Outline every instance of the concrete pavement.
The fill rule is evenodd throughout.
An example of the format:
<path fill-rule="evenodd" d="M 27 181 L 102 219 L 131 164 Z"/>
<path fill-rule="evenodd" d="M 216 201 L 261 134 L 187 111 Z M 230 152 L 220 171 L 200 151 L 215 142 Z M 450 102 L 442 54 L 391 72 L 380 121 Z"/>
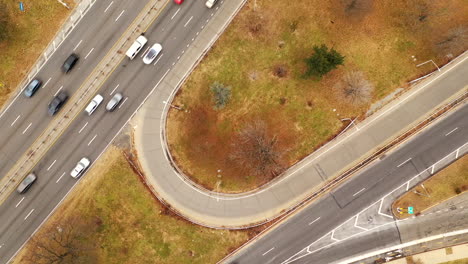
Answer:
<path fill-rule="evenodd" d="M 461 260 L 465 259 L 463 263 L 468 263 L 468 244 L 462 244 L 464 245 L 459 245 L 451 247 L 435 250 L 414 255 L 411 259 L 415 262 L 411 262 L 404 258 L 388 262 L 392 264 L 409 264 L 413 263 L 430 264 L 437 264 L 457 260 Z"/>
<path fill-rule="evenodd" d="M 415 125 L 431 113 L 436 108 L 452 99 L 453 95 L 467 90 L 468 77 L 465 73 L 468 67 L 468 53 L 461 56 L 428 79 L 415 86 L 409 91 L 345 133 L 291 168 L 285 174 L 259 189 L 248 193 L 236 194 L 222 194 L 206 190 L 193 182 L 180 170 L 172 159 L 166 143 L 165 126 L 167 113 L 174 95 L 180 85 L 200 60 L 200 54 L 205 54 L 244 1 L 240 0 L 233 0 L 223 3 L 220 7 L 217 14 L 200 33 L 198 38 L 175 66 L 173 73 L 168 74 L 159 87 L 159 93 L 152 95 L 137 116 L 136 124 L 135 143 L 139 158 L 147 180 L 160 200 L 166 203 L 179 214 L 192 221 L 205 226 L 225 228 L 239 228 L 256 225 L 272 219 L 294 207 L 320 189 L 324 184 Z"/>

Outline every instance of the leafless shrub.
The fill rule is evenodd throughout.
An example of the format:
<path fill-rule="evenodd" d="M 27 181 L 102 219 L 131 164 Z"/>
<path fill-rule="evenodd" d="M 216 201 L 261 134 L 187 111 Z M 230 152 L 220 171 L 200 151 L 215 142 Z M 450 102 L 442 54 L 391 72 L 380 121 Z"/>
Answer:
<path fill-rule="evenodd" d="M 238 167 L 250 169 L 250 171 L 256 176 L 276 176 L 285 168 L 281 164 L 281 159 L 286 151 L 280 150 L 277 144 L 277 136 L 270 137 L 267 132 L 267 127 L 264 121 L 257 120 L 247 125 L 238 133 L 236 141 L 234 145 L 233 144 L 234 150 L 229 157 Z"/>
<path fill-rule="evenodd" d="M 286 77 L 288 72 L 287 69 L 288 68 L 284 65 L 277 65 L 273 67 L 273 71 L 274 75 L 280 78 Z"/>
<path fill-rule="evenodd" d="M 360 19 L 361 19 L 368 14 L 372 10 L 373 4 L 373 0 L 342 0 L 342 4 L 344 5 L 344 11 L 345 15 L 351 18 Z"/>
<path fill-rule="evenodd" d="M 338 83 L 335 87 L 340 97 L 345 101 L 353 105 L 358 105 L 366 103 L 370 101 L 372 97 L 372 93 L 374 89 L 374 87 L 371 82 L 366 79 L 365 78 L 363 73 L 358 71 L 352 71 L 345 75 L 341 82 Z"/>
<path fill-rule="evenodd" d="M 457 26 L 449 31 L 444 37 L 444 39 L 440 42 L 436 43 L 436 49 L 446 54 L 451 53 L 457 54 L 465 51 L 468 47 L 468 26 Z"/>

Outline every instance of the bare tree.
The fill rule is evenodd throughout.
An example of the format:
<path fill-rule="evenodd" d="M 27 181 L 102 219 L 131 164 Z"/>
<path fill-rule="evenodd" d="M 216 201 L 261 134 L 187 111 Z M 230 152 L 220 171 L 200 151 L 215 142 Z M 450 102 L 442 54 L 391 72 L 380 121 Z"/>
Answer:
<path fill-rule="evenodd" d="M 444 37 L 443 41 L 436 43 L 436 48 L 442 52 L 447 54 L 454 53 L 455 55 L 464 51 L 468 48 L 468 26 L 457 26 L 449 31 Z"/>
<path fill-rule="evenodd" d="M 365 78 L 363 73 L 358 71 L 352 71 L 345 75 L 341 82 L 338 83 L 335 87 L 340 97 L 346 102 L 354 105 L 358 105 L 366 103 L 370 101 L 372 97 L 372 93 L 374 89 L 374 87 L 371 82 L 366 79 Z"/>
<path fill-rule="evenodd" d="M 276 136 L 269 136 L 267 132 L 267 127 L 264 121 L 257 120 L 247 125 L 238 133 L 236 142 L 233 146 L 235 150 L 231 153 L 230 158 L 237 166 L 249 169 L 255 176 L 275 176 L 282 172 L 285 167 L 281 164 L 281 160 L 285 152 L 285 151 L 279 149 L 277 138 Z"/>
<path fill-rule="evenodd" d="M 69 218 L 60 222 L 58 221 L 43 227 L 44 229 L 34 236 L 31 241 L 32 250 L 29 251 L 29 255 L 23 260 L 30 263 L 41 264 L 89 263 L 93 263 L 91 254 L 89 254 L 91 247 L 84 245 L 85 241 L 85 236 L 80 232 L 83 232 L 83 227 L 77 218 Z"/>
<path fill-rule="evenodd" d="M 9 11 L 7 8 L 6 4 L 0 2 L 0 42 L 1 42 L 7 39 L 9 34 L 9 28 L 11 23 L 9 22 L 10 20 L 10 16 Z"/>

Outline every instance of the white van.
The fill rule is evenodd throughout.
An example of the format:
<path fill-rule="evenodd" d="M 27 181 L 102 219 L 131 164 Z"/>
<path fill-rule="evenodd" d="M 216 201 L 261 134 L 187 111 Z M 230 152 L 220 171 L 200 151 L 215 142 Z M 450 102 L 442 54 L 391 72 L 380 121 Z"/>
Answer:
<path fill-rule="evenodd" d="M 103 97 L 99 94 L 97 94 L 88 105 L 85 110 L 85 112 L 89 115 L 91 115 L 97 108 L 101 103 L 103 101 Z"/>
<path fill-rule="evenodd" d="M 126 54 L 131 60 L 135 57 L 144 46 L 147 42 L 147 40 L 144 36 L 140 35 L 127 51 Z"/>

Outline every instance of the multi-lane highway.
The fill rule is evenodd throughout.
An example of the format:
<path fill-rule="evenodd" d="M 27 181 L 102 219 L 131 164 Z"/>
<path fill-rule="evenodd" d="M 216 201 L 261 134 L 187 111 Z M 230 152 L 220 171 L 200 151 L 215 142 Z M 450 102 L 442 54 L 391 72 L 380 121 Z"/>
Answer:
<path fill-rule="evenodd" d="M 408 234 L 399 234 L 400 230 L 389 215 L 389 208 L 390 203 L 378 202 L 383 197 L 435 163 L 468 142 L 468 105 L 466 101 L 462 107 L 385 157 L 372 165 L 335 190 L 324 196 L 318 201 L 305 208 L 238 254 L 228 260 L 227 263 L 328 263 L 372 249 L 400 243 L 400 237 L 408 237 Z M 372 229 L 379 221 L 385 228 L 377 230 L 379 232 L 364 232 Z M 332 243 L 332 247 L 309 254 L 316 250 Z M 361 210 L 376 202 L 375 206 L 368 208 L 373 214 Z M 353 238 L 353 232 L 364 234 Z M 347 227 L 345 221 L 349 222 Z"/>
<path fill-rule="evenodd" d="M 149 46 L 157 42 L 162 44 L 163 48 L 162 52 L 151 65 L 144 65 L 141 58 L 147 47 L 132 61 L 125 57 L 98 91 L 105 98 L 103 105 L 118 91 L 125 96 L 118 108 L 112 113 L 106 112 L 102 105 L 90 116 L 84 113 L 77 116 L 66 130 L 33 169 L 39 179 L 25 195 L 13 193 L 0 207 L 0 263 L 6 263 L 77 182 L 69 174 L 79 159 L 85 156 L 95 161 L 140 105 L 144 99 L 160 82 L 184 52 L 206 22 L 210 20 L 216 9 L 207 9 L 202 1 L 187 1 L 179 6 L 168 0 L 161 4 L 164 8 L 157 18 L 145 32 Z M 19 158 L 42 132 L 52 119 L 47 114 L 47 105 L 55 94 L 61 90 L 73 94 L 120 37 L 149 1 L 117 1 L 105 0 L 96 2 L 91 9 L 36 76 L 43 80 L 43 85 L 33 98 L 25 98 L 20 94 L 0 116 L 0 132 L 3 136 L 0 140 L 0 175 L 5 175 Z M 80 54 L 80 61 L 67 76 L 60 71 L 60 66 L 68 55 L 73 52 Z"/>

